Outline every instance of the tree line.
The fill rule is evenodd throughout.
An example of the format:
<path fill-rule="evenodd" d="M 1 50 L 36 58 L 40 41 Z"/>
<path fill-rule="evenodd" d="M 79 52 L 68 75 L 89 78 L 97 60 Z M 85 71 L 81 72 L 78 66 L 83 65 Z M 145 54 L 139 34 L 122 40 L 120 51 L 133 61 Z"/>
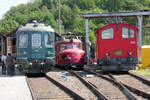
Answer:
<path fill-rule="evenodd" d="M 150 0 L 60 0 L 60 5 L 61 15 L 60 20 L 61 18 L 61 33 L 69 32 L 69 31 L 74 33 L 78 35 L 84 35 L 85 33 L 85 26 L 84 19 L 79 15 L 82 15 L 80 14 L 102 12 L 100 13 L 116 12 L 133 11 L 145 9 L 150 9 Z M 11 31 L 20 25 L 28 21 L 29 18 L 37 18 L 39 21 L 52 26 L 58 33 L 59 24 L 58 26 L 59 13 L 58 15 L 59 7 L 59 0 L 35 0 L 34 2 L 26 4 L 22 4 L 16 7 L 12 7 L 3 17 L 0 21 L 0 32 L 1 34 L 5 34 Z M 105 18 L 103 19 L 94 19 L 89 21 L 90 27 L 90 38 L 93 44 L 95 43 L 95 32 L 98 28 L 103 26 L 108 23 L 117 21 L 112 18 Z M 135 18 L 121 18 L 122 22 L 127 22 L 134 25 L 136 24 Z M 144 38 L 145 42 L 150 43 L 150 33 L 147 29 L 144 33 Z M 148 26 L 150 21 L 150 17 L 145 17 L 144 20 L 144 26 Z"/>

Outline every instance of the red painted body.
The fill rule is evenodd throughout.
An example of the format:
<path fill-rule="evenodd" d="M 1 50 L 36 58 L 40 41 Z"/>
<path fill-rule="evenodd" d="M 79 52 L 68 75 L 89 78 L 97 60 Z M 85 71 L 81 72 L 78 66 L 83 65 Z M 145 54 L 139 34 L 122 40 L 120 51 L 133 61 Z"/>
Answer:
<path fill-rule="evenodd" d="M 129 24 L 121 23 L 112 23 L 114 24 L 109 24 L 103 27 L 98 29 L 96 35 L 97 35 L 96 50 L 96 57 L 98 64 L 102 70 L 111 71 L 126 71 L 135 69 L 135 67 L 138 61 L 138 43 L 137 41 L 138 31 L 137 27 L 134 26 Z"/>
<path fill-rule="evenodd" d="M 133 57 L 137 57 L 137 48 L 138 50 L 137 43 L 137 37 L 138 29 L 136 27 L 129 24 L 117 23 L 113 23 L 115 24 L 110 24 L 98 29 L 97 32 L 97 44 L 96 42 L 97 50 L 97 58 L 103 58 L 105 57 L 105 53 L 109 53 L 110 54 L 110 58 L 117 58 L 124 57 L 122 58 L 126 57 L 125 58 L 129 56 L 128 54 L 129 52 L 133 52 Z M 130 28 L 134 30 L 134 38 L 122 38 L 122 27 L 125 27 Z M 102 35 L 101 34 L 103 30 L 107 29 L 109 28 L 113 28 L 114 30 L 114 38 L 112 39 L 102 39 Z M 120 51 L 118 50 L 122 51 L 122 55 L 120 56 L 115 56 L 115 51 Z"/>
<path fill-rule="evenodd" d="M 85 61 L 84 62 L 85 51 L 82 50 L 82 42 L 59 42 L 61 43 L 57 43 L 56 46 L 56 61 L 57 65 L 68 66 L 83 66 Z"/>

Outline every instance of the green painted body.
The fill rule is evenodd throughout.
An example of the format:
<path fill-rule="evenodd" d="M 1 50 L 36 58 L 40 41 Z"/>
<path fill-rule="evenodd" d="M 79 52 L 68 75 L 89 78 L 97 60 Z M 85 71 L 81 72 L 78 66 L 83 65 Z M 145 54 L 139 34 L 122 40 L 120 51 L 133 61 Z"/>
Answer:
<path fill-rule="evenodd" d="M 40 23 L 39 25 L 35 27 L 34 24 L 30 24 L 29 26 L 21 27 L 22 28 L 18 30 L 16 34 L 17 38 L 17 65 L 19 70 L 26 73 L 34 73 L 47 72 L 51 70 L 51 69 L 55 64 L 55 56 L 54 39 L 54 33 L 53 29 L 50 29 L 50 27 L 44 26 L 40 26 Z"/>

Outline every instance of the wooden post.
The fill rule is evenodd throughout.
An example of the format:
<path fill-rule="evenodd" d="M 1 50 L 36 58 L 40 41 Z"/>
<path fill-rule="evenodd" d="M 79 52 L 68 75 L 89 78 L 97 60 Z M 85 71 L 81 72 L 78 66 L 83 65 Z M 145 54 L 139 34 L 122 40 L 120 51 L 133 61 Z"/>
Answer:
<path fill-rule="evenodd" d="M 4 43 L 3 36 L 1 36 L 1 54 L 4 54 Z"/>
<path fill-rule="evenodd" d="M 0 46 L 1 46 L 1 50 L 0 54 L 3 55 L 3 51 L 2 42 L 3 44 L 2 39 L 3 41 L 2 36 L 0 36 L 0 40 L 1 38 L 0 43 L 1 43 Z"/>
<path fill-rule="evenodd" d="M 142 40 L 142 27 L 143 17 L 141 16 L 137 16 L 137 20 L 138 34 L 138 58 L 141 58 L 141 54 Z"/>
<path fill-rule="evenodd" d="M 85 37 L 86 47 L 86 53 L 87 65 L 91 64 L 90 63 L 89 61 L 90 59 L 90 47 L 89 34 L 89 30 L 88 19 L 85 19 L 85 23 L 86 31 Z"/>
<path fill-rule="evenodd" d="M 7 37 L 7 54 L 10 53 L 12 53 L 12 44 L 11 37 Z"/>

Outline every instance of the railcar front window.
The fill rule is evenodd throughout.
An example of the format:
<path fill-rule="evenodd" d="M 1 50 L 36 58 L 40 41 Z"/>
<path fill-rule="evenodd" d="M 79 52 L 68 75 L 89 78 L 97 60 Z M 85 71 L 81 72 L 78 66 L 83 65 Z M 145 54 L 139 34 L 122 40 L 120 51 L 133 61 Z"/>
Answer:
<path fill-rule="evenodd" d="M 64 44 L 60 46 L 60 51 L 67 49 L 72 49 L 81 47 L 77 44 Z"/>
<path fill-rule="evenodd" d="M 46 32 L 44 36 L 45 42 L 45 46 L 47 47 L 51 47 L 54 42 L 54 34 L 50 32 Z"/>
<path fill-rule="evenodd" d="M 65 46 L 67 46 L 67 50 L 68 49 L 78 48 L 78 45 L 74 44 L 69 44 Z"/>
<path fill-rule="evenodd" d="M 114 33 L 113 28 L 108 28 L 110 29 L 106 29 L 102 31 L 102 39 L 113 39 L 114 35 Z"/>
<path fill-rule="evenodd" d="M 19 47 L 22 48 L 27 48 L 28 46 L 28 35 L 26 34 L 21 34 L 19 37 Z"/>
<path fill-rule="evenodd" d="M 134 38 L 134 30 L 129 28 L 124 28 L 126 27 L 122 28 L 122 38 Z"/>
<path fill-rule="evenodd" d="M 41 46 L 41 34 L 39 34 L 35 33 L 37 34 L 32 34 L 32 47 L 37 47 Z"/>

